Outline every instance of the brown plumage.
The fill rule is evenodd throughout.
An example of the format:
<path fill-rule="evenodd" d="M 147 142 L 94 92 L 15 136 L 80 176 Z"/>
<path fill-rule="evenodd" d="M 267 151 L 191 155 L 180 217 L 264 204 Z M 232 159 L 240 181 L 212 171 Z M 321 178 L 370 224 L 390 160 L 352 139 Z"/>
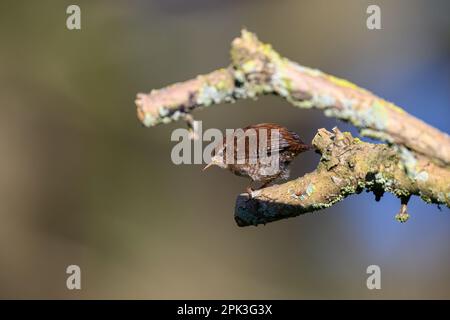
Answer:
<path fill-rule="evenodd" d="M 269 123 L 260 123 L 262 124 L 251 125 L 224 138 L 223 142 L 217 145 L 213 156 L 210 163 L 204 168 L 206 169 L 212 165 L 216 165 L 222 168 L 227 169 L 237 175 L 251 178 L 253 182 L 263 183 L 259 188 L 263 188 L 278 178 L 289 178 L 289 173 L 288 166 L 295 157 L 302 152 L 313 149 L 312 147 L 304 143 L 295 132 L 290 131 L 286 128 L 277 124 Z M 246 189 L 251 193 L 250 186 Z"/>

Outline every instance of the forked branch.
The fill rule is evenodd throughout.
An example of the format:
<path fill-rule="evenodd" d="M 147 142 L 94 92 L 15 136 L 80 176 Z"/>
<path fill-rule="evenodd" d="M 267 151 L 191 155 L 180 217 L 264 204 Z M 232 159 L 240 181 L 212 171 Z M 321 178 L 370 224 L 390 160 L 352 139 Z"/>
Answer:
<path fill-rule="evenodd" d="M 342 134 L 337 130 L 333 133 L 320 129 L 313 142 L 322 154 L 321 162 L 315 171 L 296 180 L 258 191 L 252 200 L 244 201 L 245 195 L 239 196 L 236 206 L 236 219 L 240 225 L 264 223 L 330 206 L 349 194 L 359 192 L 363 187 L 378 193 L 384 191 L 392 192 L 405 200 L 412 194 L 421 196 L 425 201 L 450 206 L 450 137 L 409 114 L 399 107 L 349 82 L 310 68 L 304 67 L 281 56 L 268 44 L 261 43 L 253 33 L 243 30 L 241 36 L 232 41 L 231 54 L 231 65 L 196 78 L 145 94 L 138 94 L 136 101 L 139 120 L 148 127 L 185 118 L 195 109 L 247 98 L 255 98 L 263 94 L 275 94 L 281 96 L 296 107 L 322 109 L 325 114 L 351 123 L 360 130 L 361 135 L 385 141 L 390 145 L 377 145 L 360 142 L 346 133 Z M 343 147 L 335 145 L 341 136 L 345 141 L 346 155 L 337 156 Z M 349 168 L 348 161 L 354 164 L 353 168 Z M 328 169 L 330 162 L 337 164 Z"/>
<path fill-rule="evenodd" d="M 419 173 L 416 179 L 412 179 L 407 175 L 400 155 L 395 147 L 384 144 L 375 144 L 363 142 L 347 132 L 342 133 L 335 127 L 332 132 L 320 128 L 313 140 L 313 145 L 322 156 L 316 170 L 292 181 L 255 191 L 250 200 L 247 194 L 241 194 L 236 202 L 235 218 L 238 225 L 242 226 L 262 224 L 326 208 L 352 194 L 360 193 L 365 189 L 374 193 L 376 199 L 380 199 L 384 192 L 389 192 L 406 201 L 412 195 L 417 195 L 427 202 L 444 203 L 450 207 L 450 183 L 450 171 L 439 166 L 422 156 L 417 161 L 415 168 Z M 405 218 L 404 214 L 397 218 Z"/>

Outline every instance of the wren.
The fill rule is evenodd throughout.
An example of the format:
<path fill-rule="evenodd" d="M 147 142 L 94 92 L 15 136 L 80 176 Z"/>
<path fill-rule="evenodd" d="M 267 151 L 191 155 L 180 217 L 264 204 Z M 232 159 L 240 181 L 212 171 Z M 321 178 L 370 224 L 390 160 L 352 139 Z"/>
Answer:
<path fill-rule="evenodd" d="M 249 177 L 252 181 L 260 184 L 259 188 L 253 190 L 264 188 L 277 179 L 286 179 L 290 176 L 288 167 L 292 160 L 300 153 L 313 149 L 313 147 L 304 143 L 296 133 L 282 126 L 272 123 L 261 123 L 236 130 L 233 134 L 226 137 L 221 142 L 216 145 L 211 161 L 203 170 L 215 165 L 222 168 L 227 169 L 238 176 Z M 246 190 L 251 198 L 252 190 L 251 185 Z"/>

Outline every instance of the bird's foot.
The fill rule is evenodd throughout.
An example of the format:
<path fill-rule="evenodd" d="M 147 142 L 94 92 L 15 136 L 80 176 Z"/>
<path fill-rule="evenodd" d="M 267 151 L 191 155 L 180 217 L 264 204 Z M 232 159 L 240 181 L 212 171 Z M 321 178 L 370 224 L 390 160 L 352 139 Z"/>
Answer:
<path fill-rule="evenodd" d="M 246 189 L 246 193 L 247 192 L 249 197 L 247 201 L 251 199 L 252 199 L 252 194 L 253 190 L 249 185 Z"/>

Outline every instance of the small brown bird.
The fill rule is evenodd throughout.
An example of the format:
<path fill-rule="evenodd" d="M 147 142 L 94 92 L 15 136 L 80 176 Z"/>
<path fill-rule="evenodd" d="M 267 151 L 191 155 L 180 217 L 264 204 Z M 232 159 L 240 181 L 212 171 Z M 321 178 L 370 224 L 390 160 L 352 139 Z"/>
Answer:
<path fill-rule="evenodd" d="M 260 123 L 262 124 L 251 125 L 240 130 L 236 130 L 233 134 L 225 137 L 223 141 L 217 145 L 210 162 L 203 170 L 205 170 L 213 165 L 229 170 L 237 175 L 251 178 L 253 182 L 262 183 L 258 189 L 264 188 L 277 178 L 286 179 L 289 177 L 289 172 L 288 167 L 291 161 L 299 154 L 305 151 L 313 149 L 311 145 L 304 144 L 297 134 L 277 124 L 269 123 Z M 252 189 L 250 185 L 246 191 L 251 195 Z"/>

